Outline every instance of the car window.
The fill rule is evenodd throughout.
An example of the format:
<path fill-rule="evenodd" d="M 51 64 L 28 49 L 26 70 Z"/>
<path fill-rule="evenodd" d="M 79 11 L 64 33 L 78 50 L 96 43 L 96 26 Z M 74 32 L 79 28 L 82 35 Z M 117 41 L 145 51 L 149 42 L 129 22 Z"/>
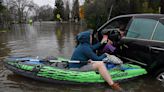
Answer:
<path fill-rule="evenodd" d="M 126 17 L 114 18 L 108 21 L 111 21 L 99 28 L 101 29 L 98 29 L 98 35 L 99 33 L 98 38 L 100 41 L 102 38 L 102 32 L 101 34 L 102 30 L 107 29 L 118 30 L 119 28 L 121 31 L 125 31 L 125 34 L 127 30 L 125 30 L 127 26 L 128 23 L 129 25 L 129 23 L 132 18 L 132 16 L 130 16 Z M 121 28 L 122 29 L 120 29 L 120 28 Z"/>
<path fill-rule="evenodd" d="M 138 38 L 145 39 L 150 39 L 151 36 L 155 26 L 157 22 L 157 21 L 152 19 L 138 18 L 134 18 L 128 30 L 126 37 Z"/>
<path fill-rule="evenodd" d="M 123 17 L 116 19 L 111 22 L 105 27 L 106 29 L 115 28 L 119 28 L 121 24 L 122 25 L 125 25 L 126 26 L 130 20 L 132 18 L 130 17 Z"/>
<path fill-rule="evenodd" d="M 115 20 L 111 22 L 105 27 L 105 29 L 118 28 L 119 26 L 119 21 L 117 20 Z"/>
<path fill-rule="evenodd" d="M 162 20 L 160 20 L 155 31 L 153 38 L 153 40 L 157 40 L 164 41 L 164 35 L 163 37 L 164 31 L 164 19 Z"/>

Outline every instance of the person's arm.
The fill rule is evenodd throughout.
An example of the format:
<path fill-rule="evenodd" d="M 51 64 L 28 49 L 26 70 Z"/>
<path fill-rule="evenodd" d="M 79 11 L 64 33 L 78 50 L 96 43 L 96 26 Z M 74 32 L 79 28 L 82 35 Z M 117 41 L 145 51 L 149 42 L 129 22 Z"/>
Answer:
<path fill-rule="evenodd" d="M 87 55 L 85 56 L 94 61 L 102 61 L 102 58 L 103 60 L 106 56 L 106 54 L 102 54 L 101 56 L 97 56 L 93 51 L 91 48 L 86 48 L 84 52 L 83 51 L 84 55 Z"/>
<path fill-rule="evenodd" d="M 95 44 L 90 47 L 94 50 L 97 50 L 101 45 L 101 43 L 99 42 Z"/>
<path fill-rule="evenodd" d="M 107 35 L 103 35 L 103 40 L 102 38 L 101 42 L 97 42 L 97 43 L 91 46 L 93 50 L 97 50 L 102 44 L 107 42 L 108 38 L 108 36 Z"/>

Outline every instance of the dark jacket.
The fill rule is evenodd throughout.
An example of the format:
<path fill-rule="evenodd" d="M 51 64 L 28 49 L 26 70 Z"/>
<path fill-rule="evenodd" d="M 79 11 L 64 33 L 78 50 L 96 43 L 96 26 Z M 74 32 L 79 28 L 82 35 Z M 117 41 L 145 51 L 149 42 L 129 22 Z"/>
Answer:
<path fill-rule="evenodd" d="M 97 56 L 94 52 L 93 50 L 98 49 L 98 46 L 99 48 L 101 44 L 99 42 L 93 45 L 90 45 L 90 37 L 91 31 L 84 31 L 86 32 L 82 32 L 78 34 L 77 39 L 79 41 L 79 45 L 75 48 L 71 58 L 71 60 L 78 60 L 82 62 L 88 61 L 90 59 L 94 61 L 102 61 L 102 59 L 103 59 L 107 56 L 104 54 L 100 56 Z M 79 64 L 75 63 L 70 63 L 69 66 L 71 68 L 78 68 L 83 67 L 81 66 L 88 64 L 86 63 L 77 63 Z"/>

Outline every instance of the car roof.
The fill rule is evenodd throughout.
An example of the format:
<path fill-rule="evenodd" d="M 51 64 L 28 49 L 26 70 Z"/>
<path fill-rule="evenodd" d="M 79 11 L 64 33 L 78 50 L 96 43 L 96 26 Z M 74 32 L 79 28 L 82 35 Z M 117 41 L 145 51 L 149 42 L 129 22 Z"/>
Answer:
<path fill-rule="evenodd" d="M 153 14 L 149 13 L 151 14 L 132 14 L 122 15 L 116 16 L 119 17 L 150 17 L 159 18 L 163 18 L 164 16 L 164 14 Z"/>
<path fill-rule="evenodd" d="M 154 14 L 148 13 L 150 14 L 133 14 L 121 15 L 114 17 L 109 20 L 100 27 L 97 31 L 98 31 L 102 28 L 112 20 L 119 18 L 128 17 L 140 17 L 145 18 L 143 17 L 147 18 L 152 17 L 150 18 L 156 19 L 157 19 L 157 20 L 162 18 L 163 20 L 164 18 L 164 14 Z"/>

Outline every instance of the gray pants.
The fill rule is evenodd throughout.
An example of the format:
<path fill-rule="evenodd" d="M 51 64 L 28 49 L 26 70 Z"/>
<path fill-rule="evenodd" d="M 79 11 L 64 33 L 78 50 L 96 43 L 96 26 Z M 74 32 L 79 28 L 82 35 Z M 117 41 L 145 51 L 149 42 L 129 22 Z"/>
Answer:
<path fill-rule="evenodd" d="M 83 72 L 90 71 L 94 71 L 93 66 L 92 64 L 88 64 L 86 65 L 85 65 L 79 68 L 71 68 L 68 70 L 79 71 Z"/>

